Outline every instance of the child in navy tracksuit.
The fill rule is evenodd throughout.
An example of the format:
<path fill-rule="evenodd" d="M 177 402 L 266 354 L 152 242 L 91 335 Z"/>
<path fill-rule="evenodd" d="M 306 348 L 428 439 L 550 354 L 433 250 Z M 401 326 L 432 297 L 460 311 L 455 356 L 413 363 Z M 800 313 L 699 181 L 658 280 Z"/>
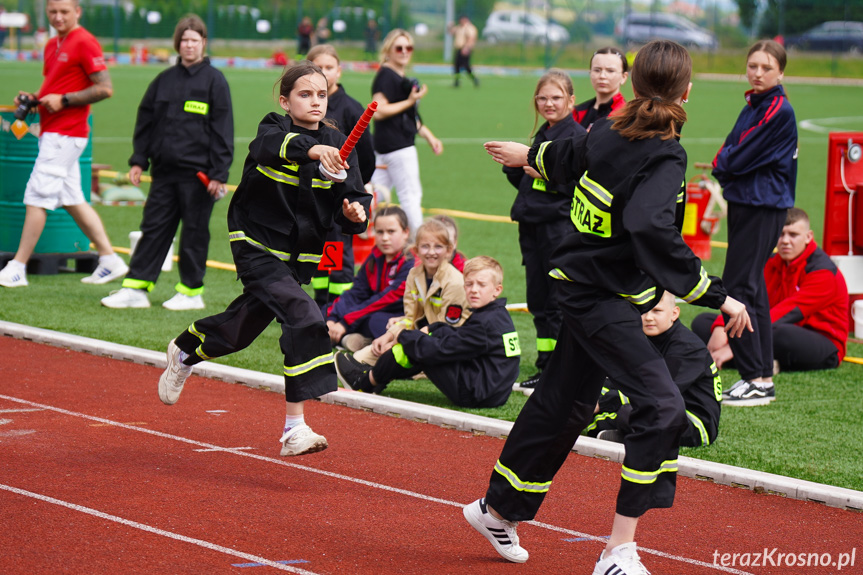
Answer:
<path fill-rule="evenodd" d="M 342 294 L 328 309 L 326 315 L 332 345 L 342 345 L 351 352 L 361 349 L 386 332 L 389 319 L 403 315 L 403 300 L 407 276 L 415 261 L 406 251 L 409 233 L 407 214 L 400 207 L 388 206 L 378 210 L 374 217 L 375 237 L 375 247 L 354 278 L 353 286 Z"/>
<path fill-rule="evenodd" d="M 327 447 L 326 438 L 313 432 L 304 420 L 304 401 L 336 390 L 337 383 L 330 342 L 320 310 L 303 289 L 321 260 L 325 235 L 336 219 L 345 231 L 360 233 L 366 230 L 371 196 L 364 192 L 353 152 L 344 164 L 338 153 L 346 137 L 323 122 L 327 102 L 326 79 L 320 69 L 308 61 L 286 68 L 280 80 L 279 103 L 286 115 L 270 113 L 261 121 L 245 162 L 242 179 L 228 209 L 228 228 L 232 252 L 243 291 L 224 312 L 196 321 L 168 345 L 168 365 L 159 382 L 160 400 L 169 405 L 177 402 L 184 384 L 196 363 L 236 352 L 249 346 L 275 318 L 281 326 L 280 346 L 284 356 L 286 415 L 281 456 L 292 456 L 317 452 Z M 334 174 L 347 167 L 347 177 L 341 184 L 322 177 L 319 165 Z"/>
<path fill-rule="evenodd" d="M 345 135 L 349 135 L 364 112 L 364 107 L 356 100 L 348 95 L 339 81 L 342 71 L 338 54 L 332 44 L 319 44 L 309 51 L 306 58 L 320 67 L 328 81 L 328 97 L 327 118 L 333 120 L 337 128 Z M 352 236 L 342 232 L 337 223 L 327 235 L 326 242 L 338 242 L 342 244 L 342 269 L 318 270 L 312 280 L 316 302 L 323 308 L 351 287 L 355 270 Z M 375 160 L 371 130 L 366 129 L 355 146 L 362 182 L 365 186 L 370 180 L 375 169 Z"/>
<path fill-rule="evenodd" d="M 379 394 L 393 379 L 407 379 L 422 371 L 455 405 L 466 407 L 496 407 L 505 404 L 519 371 L 520 350 L 517 333 L 505 305 L 506 299 L 496 299 L 502 290 L 502 269 L 497 261 L 487 256 L 478 256 L 465 263 L 464 276 L 465 292 L 472 314 L 462 326 L 454 327 L 444 322 L 435 323 L 421 330 L 404 330 L 398 336 L 398 343 L 380 357 L 373 368 L 357 362 L 342 354 L 337 355 L 336 360 L 340 380 L 347 388 Z"/>
<path fill-rule="evenodd" d="M 726 393 L 726 404 L 741 402 L 748 404 L 757 399 L 774 400 L 772 329 L 769 302 L 763 273 L 764 267 L 776 244 L 786 219 L 787 209 L 794 206 L 797 169 L 797 131 L 795 115 L 781 83 L 786 63 L 786 53 L 781 45 L 771 39 L 757 42 L 750 50 L 747 59 L 747 78 L 753 90 L 746 92 L 747 104 L 741 112 L 734 127 L 713 161 L 713 174 L 724 188 L 724 196 L 728 203 L 728 245 L 723 280 L 729 294 L 744 303 L 752 314 L 754 331 L 730 342 L 741 378 Z"/>
<path fill-rule="evenodd" d="M 675 303 L 675 296 L 666 291 L 659 303 L 651 310 L 642 315 L 643 332 L 662 355 L 674 381 L 683 396 L 688 424 L 680 438 L 680 445 L 690 447 L 708 446 L 717 438 L 721 404 L 721 381 L 715 362 L 703 341 L 678 320 L 680 309 Z M 614 382 L 609 380 L 599 399 L 594 420 L 586 429 L 586 435 L 623 443 L 623 437 L 632 432 L 629 419 L 634 407 L 628 397 L 615 387 Z"/>

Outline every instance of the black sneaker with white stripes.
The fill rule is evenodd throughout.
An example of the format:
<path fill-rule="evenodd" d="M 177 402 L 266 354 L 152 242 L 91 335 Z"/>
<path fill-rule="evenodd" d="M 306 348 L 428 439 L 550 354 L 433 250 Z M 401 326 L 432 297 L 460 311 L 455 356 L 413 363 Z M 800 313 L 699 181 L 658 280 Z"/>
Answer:
<path fill-rule="evenodd" d="M 743 380 L 739 381 L 728 392 L 726 397 L 724 394 L 722 404 L 730 406 L 755 406 L 766 405 L 775 399 L 775 387 L 773 383 L 768 384 Z"/>
<path fill-rule="evenodd" d="M 516 532 L 517 522 L 513 522 L 497 519 L 489 513 L 484 497 L 464 507 L 462 512 L 468 523 L 486 538 L 503 558 L 515 563 L 525 563 L 529 556 L 528 551 L 519 546 L 519 540 Z"/>

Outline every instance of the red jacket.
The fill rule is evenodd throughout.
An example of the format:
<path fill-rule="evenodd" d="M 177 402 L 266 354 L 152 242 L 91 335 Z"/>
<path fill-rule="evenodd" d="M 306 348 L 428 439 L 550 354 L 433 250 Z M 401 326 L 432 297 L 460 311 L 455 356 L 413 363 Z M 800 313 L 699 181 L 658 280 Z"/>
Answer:
<path fill-rule="evenodd" d="M 799 257 L 787 264 L 776 253 L 769 259 L 764 270 L 772 323 L 792 323 L 819 333 L 829 339 L 838 350 L 840 363 L 845 355 L 849 329 L 848 292 L 844 277 L 826 253 L 818 247 L 815 241 L 811 241 Z M 721 314 L 713 327 L 723 324 Z"/>

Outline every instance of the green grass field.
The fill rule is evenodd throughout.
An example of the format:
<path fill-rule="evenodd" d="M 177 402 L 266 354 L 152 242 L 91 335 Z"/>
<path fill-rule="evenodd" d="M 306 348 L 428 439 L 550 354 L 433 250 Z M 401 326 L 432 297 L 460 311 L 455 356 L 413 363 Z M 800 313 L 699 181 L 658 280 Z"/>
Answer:
<path fill-rule="evenodd" d="M 863 433 L 857 406 L 863 404 L 863 366 L 845 363 L 836 371 L 778 375 L 778 400 L 768 407 L 724 409 L 719 440 L 708 448 L 684 450 L 685 455 L 856 489 L 863 489 L 863 462 L 859 456 Z M 436 158 L 422 140 L 418 143 L 425 195 L 424 206 L 507 216 L 515 193 L 480 144 L 496 138 L 528 142 L 534 121 L 531 97 L 537 76 L 484 76 L 481 88 L 451 89 L 448 75 L 421 77 L 431 88 L 421 107 L 423 118 L 445 145 L 444 154 Z M 30 276 L 30 288 L 0 291 L 0 319 L 156 350 L 164 350 L 167 341 L 202 315 L 198 312 L 167 312 L 158 305 L 171 295 L 178 278 L 176 270 L 163 275 L 151 296 L 154 307 L 146 310 L 107 310 L 97 300 L 120 285 L 88 286 L 78 282 L 79 275 Z M 823 226 L 828 131 L 863 131 L 863 115 L 859 110 L 863 87 L 805 84 L 786 77 L 787 90 L 799 120 L 815 127 L 800 131 L 798 205 L 809 212 L 818 238 Z M 145 88 L 160 69 L 155 67 L 112 67 L 115 97 L 94 106 L 94 162 L 110 164 L 115 169 L 126 170 L 137 106 Z M 733 81 L 695 80 L 682 141 L 692 162 L 710 162 L 744 103 L 745 79 Z M 230 183 L 237 183 L 247 147 L 263 114 L 275 109 L 272 89 L 278 70 L 225 70 L 233 95 L 237 152 Z M 459 248 L 468 255 L 488 254 L 500 259 L 506 272 L 504 296 L 511 302 L 524 302 L 524 279 L 514 224 L 458 219 L 461 230 Z M 277 327 L 272 326 L 248 349 L 219 362 L 276 374 L 281 369 Z M 19 89 L 35 90 L 41 81 L 39 64 L 0 63 L 0 102 L 10 102 Z M 114 245 L 128 247 L 128 233 L 139 228 L 141 207 L 98 207 Z M 230 271 L 209 270 L 205 300 L 211 314 L 222 310 L 242 289 Z M 387 395 L 447 407 L 453 407 L 427 382 L 398 382 L 387 388 Z M 217 204 L 211 223 L 210 259 L 231 263 L 225 223 L 226 202 Z M 532 374 L 535 351 L 530 315 L 513 313 L 523 348 L 522 375 Z M 342 79 L 347 91 L 365 105 L 370 99 L 371 74 L 349 73 Z M 467 410 L 513 421 L 525 399 L 515 393 L 506 406 L 495 410 Z M 578 102 L 592 94 L 586 75 L 574 76 Z M 716 248 L 706 266 L 711 273 L 721 274 L 724 253 Z M 683 318 L 687 324 L 701 309 L 683 305 Z M 848 354 L 863 357 L 863 345 L 851 344 Z M 735 371 L 722 371 L 726 385 L 738 379 Z M 724 240 L 724 229 L 715 239 Z"/>

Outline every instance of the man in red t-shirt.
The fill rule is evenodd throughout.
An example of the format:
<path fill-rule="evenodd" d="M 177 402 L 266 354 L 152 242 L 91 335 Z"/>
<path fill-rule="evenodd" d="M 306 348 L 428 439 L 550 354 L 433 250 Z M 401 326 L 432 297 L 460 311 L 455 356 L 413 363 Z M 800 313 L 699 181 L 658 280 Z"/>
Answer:
<path fill-rule="evenodd" d="M 843 276 L 827 254 L 817 246 L 807 213 L 798 208 L 790 208 L 777 247 L 777 252 L 768 261 L 764 269 L 773 333 L 774 357 L 783 371 L 797 371 L 836 368 L 845 356 L 849 328 L 848 321 L 848 290 Z M 705 341 L 718 367 L 733 367 L 733 354 L 724 335 L 722 317 L 711 314 L 701 314 L 693 321 L 692 330 Z M 762 403 L 736 401 L 725 397 L 723 405 L 754 405 Z"/>
<path fill-rule="evenodd" d="M 45 47 L 43 71 L 44 81 L 38 93 L 19 92 L 14 104 L 19 105 L 21 96 L 38 100 L 41 128 L 38 155 L 24 194 L 25 219 L 17 253 L 0 272 L 0 285 L 7 287 L 27 287 L 26 266 L 44 229 L 47 216 L 46 211 L 64 207 L 79 227 L 96 246 L 99 254 L 99 264 L 93 275 L 81 279 L 83 283 L 102 284 L 124 276 L 128 269 L 124 261 L 114 253 L 99 216 L 83 197 L 79 158 L 87 143 L 90 104 L 111 97 L 113 90 L 100 45 L 90 33 L 78 24 L 82 12 L 77 0 L 47 0 L 46 9 L 50 23 L 58 33 Z"/>

